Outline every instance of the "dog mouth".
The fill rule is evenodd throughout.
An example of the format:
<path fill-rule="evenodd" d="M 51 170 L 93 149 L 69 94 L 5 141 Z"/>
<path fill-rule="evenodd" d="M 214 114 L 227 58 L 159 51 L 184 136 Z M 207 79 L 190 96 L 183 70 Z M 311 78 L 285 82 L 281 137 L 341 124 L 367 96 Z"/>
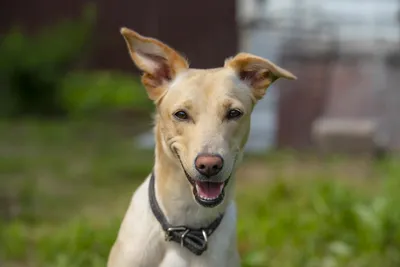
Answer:
<path fill-rule="evenodd" d="M 221 204 L 224 199 L 225 194 L 224 189 L 226 184 L 228 180 L 224 182 L 213 182 L 192 180 L 193 190 L 193 194 L 195 198 L 196 201 L 201 205 L 205 207 L 211 208 Z"/>
<path fill-rule="evenodd" d="M 212 208 L 217 206 L 223 202 L 225 194 L 224 190 L 226 185 L 230 179 L 230 177 L 223 182 L 205 181 L 198 180 L 193 178 L 187 173 L 185 169 L 182 164 L 182 168 L 185 174 L 187 179 L 192 186 L 193 190 L 192 191 L 195 199 L 197 203 L 204 207 L 208 208 Z"/>
<path fill-rule="evenodd" d="M 220 182 L 209 182 L 195 181 L 195 186 L 196 192 L 199 197 L 204 200 L 214 200 L 218 198 L 223 192 L 224 187 L 224 183 Z"/>
<path fill-rule="evenodd" d="M 224 199 L 225 195 L 225 191 L 224 190 L 226 186 L 230 179 L 230 175 L 226 180 L 221 182 L 200 180 L 192 178 L 187 172 L 183 165 L 179 155 L 175 149 L 175 152 L 179 160 L 186 177 L 193 189 L 192 190 L 194 197 L 197 203 L 204 207 L 211 208 L 215 207 L 222 203 Z"/>
<path fill-rule="evenodd" d="M 204 207 L 211 208 L 215 207 L 222 203 L 224 199 L 225 193 L 224 189 L 226 185 L 230 178 L 223 182 L 219 182 L 203 181 L 196 180 L 190 177 L 185 171 L 187 178 L 191 184 L 193 189 L 193 194 L 195 199 L 197 203 Z"/>

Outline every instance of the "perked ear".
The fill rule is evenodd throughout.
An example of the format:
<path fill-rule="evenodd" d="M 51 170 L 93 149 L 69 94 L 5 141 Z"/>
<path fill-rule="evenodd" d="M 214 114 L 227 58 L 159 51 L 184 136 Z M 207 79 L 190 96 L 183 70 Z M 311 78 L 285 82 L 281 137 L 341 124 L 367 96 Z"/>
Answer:
<path fill-rule="evenodd" d="M 188 62 L 176 51 L 160 41 L 152 38 L 142 36 L 139 34 L 127 28 L 121 28 L 120 32 L 123 36 L 126 42 L 132 59 L 138 68 L 143 71 L 142 82 L 146 89 L 150 99 L 154 101 L 158 100 L 166 92 L 166 84 L 172 80 L 181 71 L 188 69 Z"/>
<path fill-rule="evenodd" d="M 275 81 L 280 78 L 284 78 L 292 80 L 298 79 L 293 74 L 286 70 L 276 65 L 268 60 L 251 54 L 245 53 L 238 53 L 235 57 L 227 59 L 225 62 L 225 67 L 229 67 L 234 69 L 240 79 L 250 86 L 253 94 L 256 100 L 260 100 L 264 96 L 266 92 L 268 87 Z"/>

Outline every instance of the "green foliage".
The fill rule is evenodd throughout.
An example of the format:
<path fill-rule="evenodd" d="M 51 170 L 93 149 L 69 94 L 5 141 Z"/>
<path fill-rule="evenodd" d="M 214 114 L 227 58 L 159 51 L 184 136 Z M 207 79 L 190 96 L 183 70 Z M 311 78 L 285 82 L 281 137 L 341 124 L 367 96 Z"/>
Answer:
<path fill-rule="evenodd" d="M 105 261 L 109 252 L 110 246 L 115 240 L 115 229 L 118 227 L 119 221 L 114 219 L 111 223 L 98 227 L 82 219 L 77 219 L 66 224 L 62 231 L 55 231 L 49 235 L 48 233 L 42 236 L 35 245 L 39 248 L 36 256 L 40 262 L 48 263 L 48 266 L 104 266 Z"/>
<path fill-rule="evenodd" d="M 239 196 L 239 204 L 243 213 L 239 215 L 239 239 L 242 243 L 245 266 L 394 266 L 400 266 L 400 254 L 398 250 L 400 246 L 400 217 L 394 200 L 395 196 L 390 194 L 385 190 L 374 196 L 365 195 L 353 188 L 334 180 L 328 180 L 317 177 L 299 182 L 291 181 L 275 181 L 264 194 L 260 191 L 242 192 Z M 397 175 L 388 179 L 396 181 L 400 173 L 400 168 L 398 168 Z"/>
<path fill-rule="evenodd" d="M 0 114 L 4 116 L 29 114 L 30 115 L 50 115 L 66 113 L 62 101 L 60 84 L 63 78 L 71 69 L 74 65 L 83 60 L 88 51 L 90 36 L 95 20 L 94 6 L 90 5 L 84 11 L 82 18 L 78 20 L 65 20 L 45 28 L 35 36 L 28 36 L 18 27 L 13 28 L 9 33 L 3 36 L 0 45 L 0 82 L 1 86 L 0 97 Z"/>
<path fill-rule="evenodd" d="M 91 121 L 61 123 L 27 122 L 21 124 L 0 122 L 0 161 L 2 189 L 6 184 L 8 192 L 16 188 L 25 192 L 27 186 L 31 191 L 20 202 L 21 212 L 10 221 L 0 220 L 0 262 L 6 262 L 1 266 L 15 266 L 90 267 L 105 266 L 109 251 L 116 237 L 119 226 L 134 189 L 151 170 L 153 159 L 152 151 L 141 151 L 134 148 L 130 137 L 120 133 L 115 126 L 101 124 Z M 354 159 L 332 160 L 325 161 L 318 159 L 311 163 L 290 155 L 277 154 L 265 158 L 247 159 L 244 164 L 250 166 L 249 171 L 260 168 L 260 174 L 252 173 L 251 180 L 242 173 L 238 178 L 237 192 L 238 214 L 238 244 L 244 266 L 291 267 L 374 267 L 378 266 L 393 267 L 400 266 L 400 213 L 398 206 L 400 199 L 400 161 L 395 158 L 380 163 L 361 165 L 369 170 L 354 179 L 349 168 L 355 165 Z M 373 179 L 365 173 L 372 173 Z M 294 170 L 293 174 L 284 170 Z"/>
<path fill-rule="evenodd" d="M 137 77 L 135 77 L 119 73 L 109 72 L 73 72 L 66 76 L 63 83 L 63 97 L 65 105 L 70 114 L 74 116 L 81 116 L 90 113 L 114 109 L 132 109 L 139 113 L 149 113 L 153 108 L 152 102 L 149 100 L 145 90 Z"/>
<path fill-rule="evenodd" d="M 67 19 L 45 28 L 33 36 L 27 36 L 18 26 L 12 29 L 0 39 L 0 116 L 9 117 L 25 115 L 29 117 L 38 116 L 51 116 L 58 115 L 79 116 L 111 110 L 130 109 L 140 114 L 148 113 L 153 107 L 140 83 L 137 78 L 120 73 L 100 71 L 90 72 L 77 71 L 77 67 L 88 59 L 92 46 L 92 31 L 96 19 L 94 6 L 88 5 L 85 9 L 81 18 L 76 20 Z"/>

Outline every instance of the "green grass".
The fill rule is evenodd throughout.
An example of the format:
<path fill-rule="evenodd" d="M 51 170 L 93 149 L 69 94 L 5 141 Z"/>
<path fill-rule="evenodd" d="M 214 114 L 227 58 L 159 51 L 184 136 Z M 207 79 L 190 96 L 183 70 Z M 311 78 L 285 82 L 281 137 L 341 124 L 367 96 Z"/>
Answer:
<path fill-rule="evenodd" d="M 83 121 L 49 122 L 27 121 L 0 123 L 0 201 L 0 245 L 0 266 L 77 267 L 93 267 L 104 266 L 124 213 L 134 189 L 151 170 L 153 157 L 152 151 L 141 151 L 133 146 L 133 132 L 110 122 L 97 122 Z M 267 156 L 247 157 L 238 175 L 237 198 L 239 210 L 238 234 L 240 251 L 244 266 L 297 267 L 325 267 L 344 266 L 353 267 L 400 266 L 400 182 L 400 165 L 398 159 L 393 158 L 381 163 L 376 163 L 354 158 L 338 158 L 322 159 L 311 156 L 301 157 L 292 153 L 275 153 Z"/>

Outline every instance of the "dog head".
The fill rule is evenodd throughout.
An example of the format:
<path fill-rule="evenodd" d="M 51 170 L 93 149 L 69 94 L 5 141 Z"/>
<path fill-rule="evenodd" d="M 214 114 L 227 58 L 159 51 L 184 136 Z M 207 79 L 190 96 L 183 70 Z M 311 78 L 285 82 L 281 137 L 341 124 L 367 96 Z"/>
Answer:
<path fill-rule="evenodd" d="M 223 67 L 214 69 L 191 69 L 186 59 L 177 52 L 165 44 L 155 39 L 142 36 L 135 32 L 126 28 L 122 28 L 121 33 L 125 39 L 130 54 L 137 67 L 143 71 L 142 82 L 146 89 L 150 99 L 155 102 L 157 109 L 157 124 L 162 134 L 161 144 L 168 155 L 176 160 L 185 174 L 193 189 L 193 195 L 198 203 L 206 207 L 212 207 L 221 203 L 224 197 L 224 187 L 229 181 L 237 163 L 241 158 L 250 131 L 250 116 L 256 102 L 262 98 L 271 84 L 279 78 L 296 79 L 294 75 L 263 58 L 245 53 L 240 53 L 234 57 L 226 60 Z"/>

